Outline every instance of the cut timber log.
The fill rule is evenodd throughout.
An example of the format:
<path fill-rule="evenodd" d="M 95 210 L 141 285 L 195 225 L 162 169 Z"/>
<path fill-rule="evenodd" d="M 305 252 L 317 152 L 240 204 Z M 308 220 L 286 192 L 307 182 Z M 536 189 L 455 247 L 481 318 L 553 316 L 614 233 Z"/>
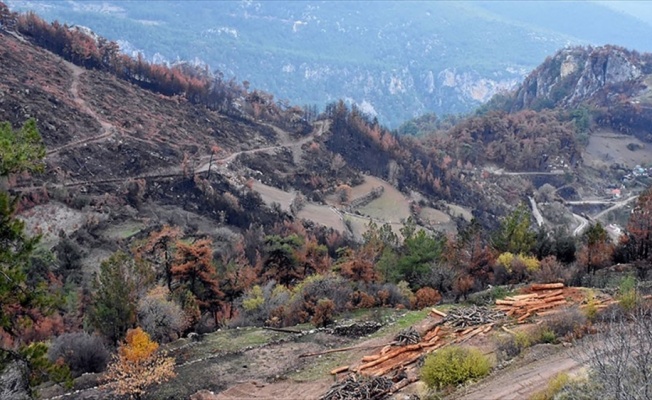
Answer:
<path fill-rule="evenodd" d="M 382 356 L 378 354 L 376 355 L 370 355 L 362 357 L 361 361 L 363 362 L 367 362 L 374 361 L 381 357 Z"/>
<path fill-rule="evenodd" d="M 423 337 L 423 341 L 425 342 L 430 341 L 430 340 L 438 335 L 440 331 L 440 327 L 438 325 L 435 329 L 429 332 Z"/>
<path fill-rule="evenodd" d="M 502 299 L 504 300 L 499 299 L 494 302 L 498 305 L 507 306 L 511 306 L 515 304 L 517 300 L 508 300 Z"/>
<path fill-rule="evenodd" d="M 516 332 L 515 332 L 508 328 L 504 326 L 500 327 L 506 332 L 512 334 L 512 335 L 516 335 Z"/>
<path fill-rule="evenodd" d="M 332 375 L 336 375 L 339 373 L 345 372 L 349 370 L 349 366 L 348 365 L 346 366 L 342 366 L 334 369 L 330 371 L 331 376 Z"/>
<path fill-rule="evenodd" d="M 429 343 L 421 343 L 400 347 L 393 351 L 375 360 L 365 364 L 360 365 L 357 369 L 357 372 L 376 366 L 405 353 L 417 351 L 421 354 L 421 350 L 424 349 L 440 346 L 441 345 L 434 342 Z"/>
<path fill-rule="evenodd" d="M 530 313 L 526 313 L 517 319 L 518 324 L 519 323 L 522 323 L 530 317 L 531 315 Z"/>
<path fill-rule="evenodd" d="M 295 334 L 299 334 L 303 333 L 303 331 L 292 329 L 284 328 L 264 327 L 263 328 L 263 329 L 268 330 L 279 332 Z"/>
<path fill-rule="evenodd" d="M 565 287 L 564 283 L 550 283 L 548 284 L 532 284 L 530 287 L 531 290 L 537 291 L 553 289 L 561 289 Z"/>
<path fill-rule="evenodd" d="M 536 305 L 533 307 L 528 307 L 527 310 L 527 314 L 530 314 L 539 310 L 541 310 L 549 308 L 553 308 L 562 305 L 567 304 L 567 300 L 560 300 L 558 301 L 549 303 L 545 303 L 540 305 Z"/>
<path fill-rule="evenodd" d="M 420 379 L 417 377 L 410 377 L 412 378 L 407 378 L 402 380 L 394 385 L 390 390 L 388 394 L 393 394 L 401 390 L 407 386 L 413 383 L 418 381 Z"/>
<path fill-rule="evenodd" d="M 372 376 L 382 376 L 387 374 L 393 371 L 398 369 L 403 368 L 417 361 L 421 356 L 437 349 L 443 346 L 443 344 L 439 344 L 435 346 L 432 346 L 424 352 L 419 350 L 405 353 L 396 358 L 391 360 L 389 364 L 375 370 L 368 372 Z"/>
<path fill-rule="evenodd" d="M 437 308 L 432 308 L 431 311 L 431 313 L 433 313 L 437 315 L 442 317 L 446 317 L 447 315 L 447 314 L 436 309 Z"/>
<path fill-rule="evenodd" d="M 544 292 L 539 292 L 538 295 L 539 298 L 546 298 L 554 296 L 556 296 L 564 294 L 564 290 L 552 290 L 554 291 Z"/>
<path fill-rule="evenodd" d="M 310 357 L 328 354 L 332 353 L 348 351 L 355 350 L 361 350 L 379 348 L 377 347 L 385 346 L 383 343 L 382 345 L 368 346 L 356 346 L 348 347 L 333 349 L 312 353 L 305 353 L 298 356 L 300 358 Z M 394 343 L 392 342 L 390 345 Z"/>
<path fill-rule="evenodd" d="M 539 296 L 537 293 L 530 293 L 532 294 L 517 295 L 506 297 L 505 300 L 512 300 L 516 301 L 528 299 L 535 298 Z"/>

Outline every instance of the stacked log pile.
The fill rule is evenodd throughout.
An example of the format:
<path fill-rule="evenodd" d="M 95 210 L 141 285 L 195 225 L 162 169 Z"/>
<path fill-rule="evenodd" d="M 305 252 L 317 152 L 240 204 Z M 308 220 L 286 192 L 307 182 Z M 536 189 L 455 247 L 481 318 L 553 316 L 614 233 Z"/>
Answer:
<path fill-rule="evenodd" d="M 353 372 L 363 375 L 373 377 L 383 376 L 401 371 L 414 364 L 424 356 L 442 347 L 452 344 L 462 343 L 478 335 L 484 335 L 493 329 L 494 322 L 484 324 L 475 326 L 464 329 L 460 328 L 455 330 L 450 326 L 441 325 L 435 327 L 421 336 L 415 331 L 407 330 L 397 335 L 397 340 L 386 346 L 375 354 L 364 356 L 357 367 L 345 366 L 337 368 L 330 372 L 334 375 L 344 372 Z M 406 344 L 416 339 L 417 343 Z M 400 341 L 401 337 L 407 340 Z"/>
<path fill-rule="evenodd" d="M 568 304 L 564 290 L 564 283 L 552 283 L 550 284 L 534 284 L 530 286 L 531 293 L 509 296 L 503 299 L 496 300 L 497 309 L 504 312 L 509 316 L 515 317 L 519 323 L 523 323 L 532 316 L 542 316 L 557 312 L 555 309 Z"/>
<path fill-rule="evenodd" d="M 518 323 L 522 323 L 532 316 L 543 316 L 559 311 L 568 304 L 581 304 L 587 300 L 581 289 L 565 287 L 561 282 L 551 284 L 534 284 L 525 289 L 522 294 L 510 296 L 496 301 L 496 307 L 468 307 L 452 308 L 446 313 L 433 308 L 428 319 L 417 325 L 417 329 L 409 328 L 400 332 L 395 336 L 394 340 L 375 353 L 362 357 L 360 363 L 339 367 L 330 372 L 334 375 L 348 373 L 347 382 L 355 375 L 371 378 L 389 377 L 393 378 L 394 384 L 380 396 L 374 398 L 381 398 L 397 391 L 418 379 L 418 361 L 427 355 L 445 346 L 464 343 L 475 337 L 487 334 L 497 325 L 503 325 L 508 316 L 515 317 Z M 608 295 L 605 299 L 591 300 L 592 305 L 601 309 L 614 302 Z M 335 399 L 350 397 L 328 397 Z"/>

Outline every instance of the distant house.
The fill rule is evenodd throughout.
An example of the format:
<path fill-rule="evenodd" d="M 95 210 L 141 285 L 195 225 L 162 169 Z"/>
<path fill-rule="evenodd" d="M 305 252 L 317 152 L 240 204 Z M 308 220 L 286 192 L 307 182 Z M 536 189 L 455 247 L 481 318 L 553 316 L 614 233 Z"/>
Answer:
<path fill-rule="evenodd" d="M 614 198 L 620 198 L 621 196 L 621 190 L 617 188 L 611 190 L 611 194 L 613 197 Z"/>

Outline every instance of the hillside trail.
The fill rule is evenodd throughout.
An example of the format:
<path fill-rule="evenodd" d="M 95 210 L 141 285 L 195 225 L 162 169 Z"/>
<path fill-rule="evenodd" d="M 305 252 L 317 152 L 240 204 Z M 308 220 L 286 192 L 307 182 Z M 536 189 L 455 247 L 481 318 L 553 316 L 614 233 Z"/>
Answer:
<path fill-rule="evenodd" d="M 478 384 L 470 387 L 466 390 L 446 398 L 450 400 L 513 400 L 526 399 L 546 388 L 548 382 L 559 373 L 566 373 L 572 376 L 580 373 L 585 367 L 583 363 L 572 357 L 572 350 L 566 349 L 556 353 L 542 352 L 536 361 L 525 363 L 516 368 L 508 368 L 499 371 Z"/>
<path fill-rule="evenodd" d="M 281 144 L 239 151 L 221 158 L 216 158 L 195 169 L 194 174 L 206 173 L 210 170 L 214 170 L 224 175 L 225 177 L 235 179 L 229 171 L 227 165 L 239 156 L 245 154 L 252 154 L 287 148 L 298 147 L 300 151 L 302 145 L 309 142 L 322 135 L 329 127 L 328 121 L 316 121 L 312 133 L 301 139 L 293 141 L 288 133 L 272 125 L 267 125 L 284 133 L 279 136 Z M 51 184 L 47 187 L 57 188 L 74 187 L 95 184 L 101 184 L 121 182 L 131 179 L 160 179 L 171 178 L 185 175 L 180 166 L 174 166 L 165 172 L 152 174 L 147 174 L 135 176 L 103 179 Z M 115 127 L 106 121 L 106 125 L 102 125 L 109 131 L 97 136 L 69 143 L 58 148 L 50 150 L 45 154 L 49 155 L 65 149 L 74 147 L 93 142 L 100 141 L 113 134 Z M 43 186 L 35 186 L 16 187 L 12 188 L 13 191 L 22 193 L 43 190 Z M 76 80 L 84 71 L 82 68 L 69 64 L 76 69 Z M 126 135 L 131 139 L 151 143 L 146 140 Z M 89 108 L 91 115 L 98 116 Z M 211 156 L 205 156 L 201 159 L 209 158 Z M 81 97 L 79 101 L 85 102 Z M 78 95 L 77 88 L 74 92 Z"/>
<path fill-rule="evenodd" d="M 232 153 L 225 157 L 215 159 L 204 164 L 195 170 L 197 173 L 206 172 L 211 168 L 216 168 L 222 173 L 226 172 L 229 163 L 233 161 L 242 154 L 252 154 L 277 150 L 288 148 L 293 152 L 293 162 L 298 165 L 302 155 L 302 151 L 301 147 L 305 144 L 311 142 L 317 137 L 321 136 L 330 126 L 328 122 L 323 120 L 314 122 L 313 127 L 313 131 L 308 135 L 298 140 L 293 140 L 288 132 L 268 123 L 260 123 L 274 130 L 279 140 L 279 144 L 275 145 L 252 149 L 244 150 Z"/>
<path fill-rule="evenodd" d="M 65 60 L 61 59 L 62 63 L 72 72 L 72 81 L 69 90 L 74 102 L 80 109 L 82 111 L 97 121 L 101 127 L 101 131 L 100 135 L 71 142 L 59 147 L 47 151 L 45 155 L 50 155 L 55 154 L 63 150 L 80 146 L 81 145 L 103 140 L 113 135 L 113 134 L 119 130 L 112 124 L 97 114 L 88 104 L 84 98 L 82 98 L 79 92 L 80 78 L 81 75 L 87 71 L 85 69 Z"/>

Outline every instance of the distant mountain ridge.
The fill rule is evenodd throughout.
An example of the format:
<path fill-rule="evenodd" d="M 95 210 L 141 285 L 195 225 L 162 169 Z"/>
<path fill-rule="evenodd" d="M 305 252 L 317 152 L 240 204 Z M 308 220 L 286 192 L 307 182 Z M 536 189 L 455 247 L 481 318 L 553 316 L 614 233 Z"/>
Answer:
<path fill-rule="evenodd" d="M 341 98 L 387 125 L 395 127 L 405 120 L 429 112 L 441 114 L 468 112 L 497 93 L 513 88 L 547 55 L 569 44 L 601 44 L 605 37 L 614 36 L 612 43 L 647 50 L 644 38 L 652 36 L 652 27 L 639 20 L 595 3 L 524 2 L 505 4 L 493 2 L 275 2 L 165 2 L 156 7 L 147 2 L 47 2 L 29 3 L 9 1 L 9 6 L 17 10 L 33 9 L 47 19 L 87 26 L 101 35 L 119 42 L 124 50 L 142 50 L 150 60 L 198 59 L 223 72 L 226 76 L 249 81 L 251 86 L 268 91 L 295 104 L 324 104 Z M 534 18 L 542 15 L 540 24 Z"/>

